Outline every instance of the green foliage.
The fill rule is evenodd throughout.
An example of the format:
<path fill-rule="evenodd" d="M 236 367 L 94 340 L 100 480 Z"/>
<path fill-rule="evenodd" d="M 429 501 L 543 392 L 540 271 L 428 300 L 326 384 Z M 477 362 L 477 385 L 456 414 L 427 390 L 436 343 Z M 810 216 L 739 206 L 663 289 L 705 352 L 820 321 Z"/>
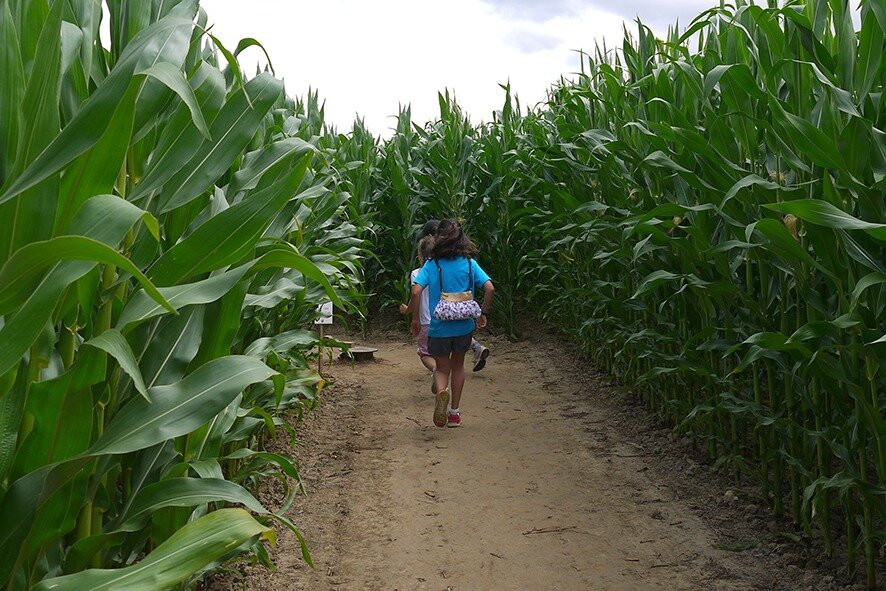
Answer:
<path fill-rule="evenodd" d="M 859 30 L 854 29 L 848 3 L 817 1 L 756 6 L 743 2 L 702 13 L 682 32 L 673 29 L 662 41 L 640 22 L 616 52 L 604 47 L 582 57 L 581 74 L 552 88 L 544 105 L 523 112 L 505 85 L 505 104 L 486 125 L 470 126 L 449 94 L 441 96 L 441 118 L 418 129 L 402 114 L 396 134 L 379 148 L 386 161 L 377 171 L 379 192 L 374 253 L 384 269 L 369 276 L 370 287 L 396 302 L 412 255 L 415 227 L 429 217 L 461 217 L 481 249 L 478 258 L 498 284 L 497 320 L 514 334 L 518 311 L 527 310 L 573 336 L 596 361 L 641 395 L 654 413 L 707 445 L 712 461 L 739 476 L 743 471 L 758 479 L 776 514 L 788 513 L 806 533 L 819 527 L 829 555 L 838 529 L 848 533 L 850 571 L 857 569 L 857 550 L 862 548 L 868 585 L 873 589 L 876 556 L 882 553 L 886 506 L 886 379 L 881 368 L 886 362 L 886 233 L 886 139 L 883 104 L 886 13 L 882 0 L 862 0 Z"/>
<path fill-rule="evenodd" d="M 659 40 L 640 22 L 620 47 L 582 55 L 581 74 L 552 88 L 545 103 L 525 111 L 506 85 L 504 106 L 486 123 L 474 126 L 448 91 L 439 96 L 440 118 L 421 126 L 401 107 L 394 136 L 381 142 L 358 120 L 346 135 L 328 126 L 316 91 L 295 101 L 267 71 L 245 80 L 235 57 L 257 41 L 245 38 L 232 53 L 206 32 L 207 19 L 194 0 L 107 3 L 108 15 L 95 0 L 0 0 L 0 583 L 7 589 L 51 588 L 184 587 L 225 560 L 246 553 L 265 563 L 270 519 L 295 529 L 282 515 L 297 487 L 274 513 L 247 492 L 263 474 L 297 482 L 298 467 L 288 458 L 261 450 L 266 439 L 289 425 L 274 413 L 312 409 L 324 382 L 307 363 L 318 341 L 306 331 L 319 301 L 330 299 L 356 317 L 406 299 L 417 231 L 428 218 L 459 217 L 482 249 L 478 258 L 499 286 L 494 319 L 516 337 L 518 315 L 528 311 L 572 336 L 588 354 L 642 396 L 654 413 L 705 444 L 715 466 L 757 478 L 776 515 L 788 514 L 806 534 L 818 527 L 829 555 L 839 529 L 847 533 L 850 571 L 863 562 L 871 589 L 886 522 L 886 250 L 886 132 L 884 103 L 886 10 L 882 0 L 861 0 L 858 30 L 844 1 L 720 6 Z M 102 47 L 98 31 L 101 18 L 109 18 L 111 45 Z"/>
<path fill-rule="evenodd" d="M 194 1 L 108 2 L 109 15 L 93 0 L 0 1 L 0 407 L 0 585 L 5 589 L 180 589 L 229 558 L 248 553 L 265 562 L 262 540 L 273 542 L 272 520 L 298 530 L 281 515 L 298 489 L 298 468 L 289 458 L 261 451 L 267 438 L 290 426 L 276 415 L 289 408 L 300 412 L 313 407 L 324 382 L 308 364 L 317 342 L 299 327 L 311 323 L 318 303 L 329 298 L 347 312 L 360 313 L 363 244 L 357 225 L 369 212 L 353 210 L 333 153 L 344 140 L 328 145 L 322 111 L 286 97 L 282 82 L 265 72 L 245 81 L 233 55 L 205 34 L 206 17 Z M 265 508 L 247 491 L 266 475 L 279 477 L 290 493 L 283 508 Z M 111 47 L 100 42 L 99 21 L 110 18 Z M 250 510 L 224 508 L 236 503 Z"/>

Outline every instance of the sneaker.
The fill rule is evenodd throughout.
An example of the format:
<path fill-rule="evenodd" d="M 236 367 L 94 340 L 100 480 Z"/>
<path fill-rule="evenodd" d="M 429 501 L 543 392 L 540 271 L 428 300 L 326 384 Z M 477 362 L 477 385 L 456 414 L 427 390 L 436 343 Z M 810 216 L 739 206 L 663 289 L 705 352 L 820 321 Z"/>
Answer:
<path fill-rule="evenodd" d="M 445 389 L 437 394 L 436 393 L 435 406 L 433 416 L 433 424 L 441 428 L 446 426 L 447 422 L 447 408 L 450 396 L 448 389 Z"/>
<path fill-rule="evenodd" d="M 437 388 L 435 376 L 436 375 L 432 374 L 432 378 L 431 389 L 433 395 L 437 395 Z"/>
<path fill-rule="evenodd" d="M 481 371 L 485 367 L 487 359 L 491 351 L 486 347 L 481 345 L 474 351 L 474 355 L 473 357 L 474 361 L 473 370 L 475 372 Z"/>
<path fill-rule="evenodd" d="M 460 414 L 449 413 L 447 416 L 447 427 L 453 428 L 460 427 L 461 423 L 461 418 Z"/>

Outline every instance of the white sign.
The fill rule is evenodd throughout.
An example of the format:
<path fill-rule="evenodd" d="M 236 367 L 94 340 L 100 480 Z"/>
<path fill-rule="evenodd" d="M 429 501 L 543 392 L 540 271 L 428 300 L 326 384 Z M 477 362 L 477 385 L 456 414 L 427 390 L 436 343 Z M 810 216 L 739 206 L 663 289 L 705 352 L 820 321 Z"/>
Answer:
<path fill-rule="evenodd" d="M 326 302 L 317 306 L 317 311 L 319 318 L 313 322 L 317 325 L 333 325 L 333 306 L 332 302 Z"/>

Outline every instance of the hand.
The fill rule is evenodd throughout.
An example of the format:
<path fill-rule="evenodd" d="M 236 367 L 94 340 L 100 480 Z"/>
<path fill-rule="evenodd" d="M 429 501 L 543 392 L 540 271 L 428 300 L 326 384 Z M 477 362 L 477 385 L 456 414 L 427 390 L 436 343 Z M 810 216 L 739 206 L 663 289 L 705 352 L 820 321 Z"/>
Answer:
<path fill-rule="evenodd" d="M 401 303 L 399 307 L 399 310 L 400 314 L 405 315 L 407 314 L 409 309 L 407 305 Z"/>
<path fill-rule="evenodd" d="M 476 324 L 478 329 L 484 329 L 488 325 L 488 321 L 486 316 L 485 314 L 481 314 L 481 316 L 477 319 Z"/>
<path fill-rule="evenodd" d="M 410 328 L 410 332 L 413 337 L 417 337 L 420 332 L 420 322 L 416 317 L 411 323 Z"/>

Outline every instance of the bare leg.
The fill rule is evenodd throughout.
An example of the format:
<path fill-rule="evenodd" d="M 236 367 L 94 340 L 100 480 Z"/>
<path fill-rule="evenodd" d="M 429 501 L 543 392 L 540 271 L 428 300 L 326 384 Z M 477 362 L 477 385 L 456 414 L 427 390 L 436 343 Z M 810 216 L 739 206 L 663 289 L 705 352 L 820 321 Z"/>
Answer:
<path fill-rule="evenodd" d="M 459 409 L 460 400 L 465 382 L 464 363 L 465 353 L 451 353 L 450 366 L 452 388 L 451 407 L 455 409 Z"/>
<path fill-rule="evenodd" d="M 431 372 L 435 372 L 436 368 L 436 364 L 434 358 L 429 356 L 422 356 L 421 359 L 422 364 Z"/>
<path fill-rule="evenodd" d="M 449 357 L 444 357 L 435 357 L 434 360 L 436 365 L 435 374 L 436 383 L 438 392 L 441 392 L 447 388 L 449 382 L 450 372 L 450 361 Z"/>

